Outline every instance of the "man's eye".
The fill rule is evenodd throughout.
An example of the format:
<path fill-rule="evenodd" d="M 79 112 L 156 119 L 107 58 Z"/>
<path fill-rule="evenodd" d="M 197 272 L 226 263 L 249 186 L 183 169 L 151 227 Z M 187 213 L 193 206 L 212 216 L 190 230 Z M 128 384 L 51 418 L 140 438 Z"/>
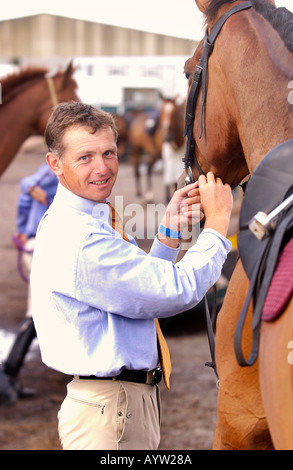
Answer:
<path fill-rule="evenodd" d="M 116 154 L 113 150 L 109 150 L 105 152 L 104 155 L 106 157 L 110 157 L 116 155 Z"/>
<path fill-rule="evenodd" d="M 86 155 L 84 156 L 82 156 L 81 159 L 83 161 L 87 161 L 89 157 Z"/>

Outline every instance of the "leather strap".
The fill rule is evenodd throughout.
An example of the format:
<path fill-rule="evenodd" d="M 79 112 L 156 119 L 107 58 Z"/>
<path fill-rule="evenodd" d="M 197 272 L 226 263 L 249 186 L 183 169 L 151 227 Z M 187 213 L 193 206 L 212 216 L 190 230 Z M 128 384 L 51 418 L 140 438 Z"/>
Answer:
<path fill-rule="evenodd" d="M 46 79 L 50 93 L 51 100 L 52 102 L 52 106 L 54 107 L 58 105 L 58 99 L 54 84 L 53 78 L 48 76 L 47 75 Z"/>
<path fill-rule="evenodd" d="M 215 357 L 215 343 L 214 330 L 216 322 L 217 312 L 217 294 L 216 285 L 213 286 L 214 293 L 213 308 L 211 315 L 210 312 L 207 297 L 206 295 L 204 299 L 205 303 L 205 311 L 207 328 L 209 345 L 211 357 L 211 362 L 206 362 L 205 365 L 209 367 L 212 367 L 218 380 L 219 378 L 216 366 Z"/>

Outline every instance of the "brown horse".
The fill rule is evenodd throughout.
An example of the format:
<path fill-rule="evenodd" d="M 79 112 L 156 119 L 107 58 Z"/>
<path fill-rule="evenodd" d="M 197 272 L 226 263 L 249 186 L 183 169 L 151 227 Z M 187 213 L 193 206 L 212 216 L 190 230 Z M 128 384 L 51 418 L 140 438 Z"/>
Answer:
<path fill-rule="evenodd" d="M 120 158 L 123 158 L 126 153 L 127 149 L 128 135 L 128 123 L 125 117 L 119 114 L 113 114 L 113 115 L 118 133 L 118 140 L 117 142 L 118 154 Z"/>
<path fill-rule="evenodd" d="M 185 138 L 184 137 L 184 117 L 186 109 L 186 102 L 179 99 L 170 101 L 168 107 L 166 104 L 166 110 L 169 114 L 169 125 L 166 117 L 166 126 L 165 138 L 162 147 L 163 169 L 163 180 L 166 190 L 166 203 L 168 203 L 177 187 L 177 181 L 182 169 L 182 160 L 184 153 Z"/>
<path fill-rule="evenodd" d="M 176 119 L 179 123 L 179 129 L 174 127 L 174 117 L 178 115 L 179 109 L 175 102 L 175 99 L 164 99 L 163 97 L 158 113 L 139 113 L 130 124 L 128 136 L 128 143 L 130 147 L 131 160 L 134 167 L 136 183 L 137 196 L 141 197 L 141 190 L 140 173 L 139 168 L 143 154 L 147 154 L 147 182 L 147 188 L 150 194 L 152 189 L 151 176 L 153 166 L 156 161 L 162 157 L 162 146 L 164 141 L 169 140 L 169 141 L 178 140 L 177 146 L 181 146 L 183 141 L 182 115 L 180 115 L 180 121 Z M 181 136 L 179 135 L 181 130 Z"/>
<path fill-rule="evenodd" d="M 209 59 L 205 91 L 200 91 L 196 104 L 193 131 L 198 168 L 205 173 L 211 170 L 226 183 L 236 185 L 249 173 L 253 173 L 257 165 L 268 152 L 281 143 L 292 139 L 293 123 L 293 107 L 288 98 L 290 91 L 288 87 L 293 75 L 292 14 L 287 11 L 276 9 L 272 1 L 252 0 L 252 7 L 238 12 L 229 17 L 220 31 Z M 252 367 L 240 367 L 236 359 L 233 344 L 236 325 L 248 290 L 249 282 L 239 260 L 232 276 L 217 323 L 216 338 L 216 362 L 219 378 L 218 417 L 213 449 L 293 449 L 293 369 L 288 360 L 289 346 L 293 338 L 293 302 L 292 297 L 282 315 L 275 321 L 261 323 L 259 356 Z M 243 1 L 229 2 L 225 0 L 196 0 L 198 8 L 205 13 L 208 34 L 219 18 L 236 5 L 244 5 Z M 185 72 L 190 78 L 190 87 L 199 60 L 203 51 L 202 41 L 193 55 L 185 64 Z M 242 338 L 243 355 L 250 353 L 252 332 L 250 322 L 246 322 Z M 286 38 L 286 22 L 291 23 L 291 40 Z M 198 169 L 193 168 L 194 177 L 198 175 Z"/>
<path fill-rule="evenodd" d="M 59 72 L 51 77 L 47 76 L 49 70 L 29 68 L 18 73 L 9 76 L 2 80 L 2 103 L 0 106 L 0 133 L 1 137 L 0 148 L 0 175 L 3 173 L 15 156 L 21 145 L 27 138 L 33 135 L 43 135 L 45 130 L 45 126 L 54 106 L 60 102 L 73 100 L 74 101 L 79 101 L 75 91 L 78 85 L 72 77 L 74 69 L 70 63 L 64 72 Z"/>

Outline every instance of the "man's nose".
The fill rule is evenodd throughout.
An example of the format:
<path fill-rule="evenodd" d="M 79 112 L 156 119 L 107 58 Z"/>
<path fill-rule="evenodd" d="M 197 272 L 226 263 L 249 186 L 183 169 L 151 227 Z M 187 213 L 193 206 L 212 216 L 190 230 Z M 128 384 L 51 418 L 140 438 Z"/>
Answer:
<path fill-rule="evenodd" d="M 103 174 L 107 172 L 108 168 L 104 159 L 103 156 L 96 156 L 93 162 L 93 169 L 96 173 L 101 174 Z"/>

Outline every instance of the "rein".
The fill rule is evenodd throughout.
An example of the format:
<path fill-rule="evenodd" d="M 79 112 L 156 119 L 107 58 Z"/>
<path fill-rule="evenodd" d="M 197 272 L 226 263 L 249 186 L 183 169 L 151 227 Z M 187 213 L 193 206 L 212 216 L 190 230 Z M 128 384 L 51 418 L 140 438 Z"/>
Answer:
<path fill-rule="evenodd" d="M 199 139 L 202 137 L 205 106 L 207 91 L 207 80 L 208 60 L 213 50 L 215 41 L 227 19 L 237 12 L 250 8 L 252 5 L 250 1 L 248 1 L 234 7 L 225 13 L 217 22 L 208 35 L 207 29 L 204 38 L 204 50 L 200 60 L 196 67 L 194 74 L 192 83 L 187 101 L 184 137 L 187 136 L 186 151 L 184 159 L 183 158 L 186 174 L 185 185 L 195 182 L 195 179 L 192 172 L 193 165 L 195 165 L 200 175 L 204 174 L 198 162 L 195 152 L 195 140 L 193 134 L 193 129 L 195 118 L 195 110 L 200 89 L 202 83 L 202 96 L 200 114 L 200 132 Z"/>
<path fill-rule="evenodd" d="M 34 250 L 29 250 L 24 248 L 24 247 L 20 242 L 17 237 L 13 236 L 12 239 L 15 244 L 16 245 L 18 250 L 17 265 L 20 277 L 21 277 L 23 281 L 27 283 L 29 282 L 29 278 L 28 277 L 24 272 L 23 268 L 22 267 L 22 257 L 23 253 L 26 253 L 32 255 Z"/>
<path fill-rule="evenodd" d="M 252 7 L 252 3 L 248 1 L 234 7 L 225 13 L 216 23 L 209 34 L 206 29 L 204 40 L 204 50 L 200 60 L 196 67 L 194 74 L 192 83 L 187 101 L 184 137 L 187 137 L 186 150 L 185 157 L 183 158 L 186 174 L 185 185 L 196 182 L 192 170 L 194 164 L 200 175 L 204 174 L 197 159 L 195 151 L 195 141 L 193 131 L 195 116 L 195 110 L 201 84 L 202 86 L 202 96 L 200 114 L 200 131 L 199 140 L 202 136 L 203 130 L 203 124 L 207 91 L 207 80 L 208 60 L 213 50 L 215 41 L 227 19 L 238 12 Z M 211 362 L 206 362 L 206 366 L 212 367 L 218 380 L 217 381 L 217 386 L 219 381 L 215 360 L 215 350 L 214 325 L 217 313 L 216 290 L 216 286 L 214 286 L 214 298 L 212 315 L 210 313 L 206 295 L 205 298 L 205 309 L 208 337 L 211 356 Z"/>

